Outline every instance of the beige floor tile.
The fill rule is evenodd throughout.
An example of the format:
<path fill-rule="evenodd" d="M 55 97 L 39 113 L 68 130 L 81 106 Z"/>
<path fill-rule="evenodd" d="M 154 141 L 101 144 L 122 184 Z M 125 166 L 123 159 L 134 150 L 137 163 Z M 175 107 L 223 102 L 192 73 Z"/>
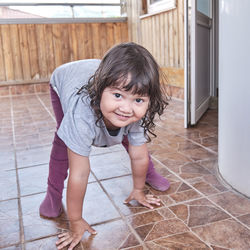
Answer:
<path fill-rule="evenodd" d="M 250 231 L 246 228 L 234 220 L 230 219 L 227 220 L 221 221 L 220 221 L 203 226 L 194 228 L 192 230 L 202 239 L 206 242 L 208 242 L 213 245 L 231 249 L 241 249 L 248 250 L 250 245 Z"/>
<path fill-rule="evenodd" d="M 210 249 L 208 246 L 193 234 L 190 232 L 184 232 L 186 233 L 182 233 L 171 236 L 165 237 L 145 243 L 150 250 L 167 249 L 178 249 L 189 250 L 206 249 Z"/>
<path fill-rule="evenodd" d="M 15 199 L 7 201 L 0 201 L 0 225 L 1 223 L 0 230 L 0 248 L 15 244 L 20 243 L 19 221 L 18 214 L 18 201 Z"/>
<path fill-rule="evenodd" d="M 116 221 L 104 223 L 99 225 L 95 227 L 96 232 L 97 230 L 97 234 L 98 235 L 90 236 L 86 234 L 83 238 L 81 243 L 83 247 L 83 249 L 93 249 L 114 250 L 122 248 L 135 247 L 136 247 L 140 245 L 139 241 L 136 238 L 130 231 L 127 225 L 121 220 L 116 220 Z"/>
<path fill-rule="evenodd" d="M 226 192 L 221 194 L 215 195 L 209 198 L 212 200 L 217 204 L 230 213 L 234 216 L 238 216 L 248 214 L 246 213 L 250 213 L 250 200 L 245 198 L 244 197 L 240 195 L 230 191 L 231 192 Z"/>

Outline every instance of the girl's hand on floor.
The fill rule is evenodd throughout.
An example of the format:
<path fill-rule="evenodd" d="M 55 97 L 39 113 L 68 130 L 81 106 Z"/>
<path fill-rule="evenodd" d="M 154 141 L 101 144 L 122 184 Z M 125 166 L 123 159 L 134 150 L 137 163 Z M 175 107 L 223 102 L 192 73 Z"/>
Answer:
<path fill-rule="evenodd" d="M 151 209 L 155 208 L 150 204 L 160 205 L 160 199 L 156 198 L 152 195 L 149 194 L 147 195 L 146 196 L 142 190 L 138 190 L 134 189 L 131 193 L 129 197 L 124 201 L 124 203 L 128 203 L 132 200 L 136 200 L 141 204 Z"/>
<path fill-rule="evenodd" d="M 59 239 L 56 243 L 57 247 L 57 249 L 61 249 L 68 245 L 70 245 L 69 246 L 68 250 L 72 250 L 80 241 L 85 231 L 87 231 L 91 234 L 97 234 L 97 232 L 83 219 L 79 219 L 81 220 L 74 221 L 70 221 L 70 227 L 71 231 L 70 232 L 66 232 L 58 235 Z"/>

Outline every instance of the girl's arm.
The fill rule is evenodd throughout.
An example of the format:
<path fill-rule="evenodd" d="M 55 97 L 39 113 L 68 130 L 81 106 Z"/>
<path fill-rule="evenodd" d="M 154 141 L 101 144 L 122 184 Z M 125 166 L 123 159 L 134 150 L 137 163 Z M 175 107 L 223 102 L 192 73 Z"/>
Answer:
<path fill-rule="evenodd" d="M 72 221 L 78 220 L 82 218 L 82 213 L 83 201 L 85 194 L 87 186 L 89 174 L 90 172 L 90 166 L 88 157 L 86 157 L 79 155 L 68 149 L 69 171 L 69 176 L 67 190 L 67 212 L 68 218 L 71 222 Z"/>
<path fill-rule="evenodd" d="M 143 205 L 152 209 L 154 207 L 150 204 L 153 204 L 160 205 L 159 201 L 161 201 L 158 199 L 153 197 L 153 195 L 145 195 L 143 191 L 145 183 L 147 171 L 148 170 L 149 158 L 148 152 L 146 143 L 140 146 L 134 146 L 130 144 L 128 150 L 131 161 L 131 165 L 133 178 L 133 190 L 130 195 L 125 201 L 125 203 L 127 203 L 132 200 L 134 199 L 136 200 Z"/>
<path fill-rule="evenodd" d="M 85 231 L 87 231 L 92 234 L 96 234 L 95 230 L 89 226 L 89 225 L 82 217 L 82 212 L 83 202 L 87 186 L 89 173 L 90 173 L 90 166 L 88 157 L 81 156 L 68 149 L 69 171 L 69 176 L 67 188 L 67 212 L 68 218 L 70 222 L 70 233 L 64 233 L 59 235 L 59 240 L 56 244 L 58 245 L 57 248 L 60 249 L 70 244 L 68 249 L 72 249 L 78 244 L 82 237 Z"/>

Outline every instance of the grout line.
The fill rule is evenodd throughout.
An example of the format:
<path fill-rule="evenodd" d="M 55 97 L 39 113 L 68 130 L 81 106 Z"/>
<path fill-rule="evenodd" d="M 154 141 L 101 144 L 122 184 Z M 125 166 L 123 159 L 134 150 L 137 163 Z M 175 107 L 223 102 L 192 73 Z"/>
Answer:
<path fill-rule="evenodd" d="M 208 200 L 216 207 L 218 207 L 228 215 L 242 225 L 249 230 L 250 230 L 250 227 L 249 227 L 243 223 L 236 217 L 219 205 L 217 204 L 213 201 L 207 196 L 205 195 L 197 189 L 196 188 L 192 186 L 193 189 L 203 197 L 201 198 L 204 198 Z M 159 160 L 152 155 L 151 156 L 152 158 L 161 165 L 165 167 L 169 172 L 178 178 L 184 183 L 185 183 L 185 184 L 190 186 L 190 184 L 185 180 L 173 171 L 170 169 Z"/>
<path fill-rule="evenodd" d="M 25 250 L 24 239 L 24 229 L 22 212 L 21 197 L 20 187 L 20 183 L 18 174 L 17 161 L 16 149 L 15 130 L 14 116 L 13 107 L 13 103 L 12 96 L 10 96 L 10 101 L 11 115 L 12 133 L 14 149 L 15 168 L 16 174 L 17 193 L 18 195 L 18 209 L 19 223 L 19 227 L 20 231 L 19 233 L 21 244 L 22 250 Z"/>
<path fill-rule="evenodd" d="M 47 143 L 49 144 L 44 144 L 40 146 L 41 145 L 37 145 L 33 147 L 29 147 L 25 149 L 21 148 L 23 149 L 18 149 L 15 151 L 20 152 L 21 152 L 29 150 L 38 149 L 42 148 L 51 147 L 52 145 L 52 143 Z"/>
<path fill-rule="evenodd" d="M 111 219 L 110 219 L 103 221 L 92 224 L 90 225 L 93 227 L 107 223 L 116 221 L 120 220 L 120 217 L 115 218 Z"/>
<path fill-rule="evenodd" d="M 29 243 L 34 242 L 39 240 L 48 239 L 54 237 L 58 235 L 58 233 L 53 233 L 55 234 L 49 234 L 51 235 L 44 236 L 37 238 L 32 239 L 25 241 L 25 243 Z M 40 250 L 42 249 L 40 248 L 39 248 Z"/>
<path fill-rule="evenodd" d="M 191 157 L 188 154 L 187 156 L 184 152 L 177 150 L 179 149 L 174 149 L 177 153 L 189 159 L 190 161 L 190 163 L 198 163 L 196 164 L 200 165 L 207 170 L 210 174 L 215 175 L 213 172 L 205 167 L 203 167 L 202 162 L 203 161 L 211 160 L 211 158 L 209 157 L 204 159 L 200 159 L 196 160 Z M 216 154 L 217 157 L 218 155 L 218 154 L 214 152 L 210 152 L 210 150 L 196 142 L 195 142 L 190 139 L 188 139 L 184 136 L 179 135 L 178 133 L 172 132 L 173 131 L 169 129 L 165 129 L 167 130 L 171 133 L 173 134 L 181 137 L 188 141 L 189 141 L 199 146 L 200 146 L 211 153 Z M 157 126 L 162 127 L 160 128 L 165 128 L 161 126 L 157 124 Z M 181 166 L 185 166 L 186 163 L 185 163 Z M 168 145 L 165 146 L 168 147 Z"/>
<path fill-rule="evenodd" d="M 96 178 L 98 177 L 94 177 L 98 180 L 96 181 L 104 181 L 108 180 L 115 179 L 128 176 L 131 176 L 131 172 L 130 174 L 126 174 L 117 176 L 110 177 L 99 179 Z M 92 171 L 90 172 L 95 176 Z"/>
<path fill-rule="evenodd" d="M 107 196 L 111 202 L 112 204 L 120 215 L 123 221 L 128 227 L 135 237 L 142 246 L 144 250 L 148 250 L 148 249 L 144 243 L 144 241 L 142 241 L 140 237 L 137 233 L 136 231 L 132 226 L 127 220 L 125 215 L 123 215 L 123 214 L 110 196 L 109 194 L 104 187 L 101 182 L 101 180 L 100 182 L 92 171 L 91 170 L 92 175 L 93 175 L 97 182 L 100 186 L 103 191 Z"/>
<path fill-rule="evenodd" d="M 210 201 L 215 207 L 215 208 L 220 209 L 230 216 L 228 219 L 233 219 L 243 225 L 243 226 L 249 228 L 245 224 L 241 223 L 238 219 L 225 210 L 217 204 L 209 199 L 208 196 L 205 195 L 195 188 L 189 183 L 183 179 L 177 174 L 171 170 L 159 160 L 152 156 L 152 158 L 158 162 L 163 166 L 168 169 L 168 171 L 189 186 L 191 186 L 197 193 L 201 194 L 202 197 L 194 199 L 195 200 L 202 198 L 204 198 Z M 22 216 L 21 209 L 20 194 L 20 190 L 18 174 L 17 162 L 16 151 L 17 153 L 16 146 L 15 130 L 14 123 L 14 119 L 13 108 L 12 97 L 10 97 L 11 99 L 11 116 L 13 140 L 14 145 L 15 163 L 15 169 L 16 173 L 18 193 L 18 207 L 20 204 L 19 211 L 17 212 L 21 213 L 21 217 L 19 215 L 19 220 Z M 137 237 L 144 243 L 137 234 L 133 227 L 127 221 L 126 216 L 122 214 L 118 206 L 114 203 L 112 199 L 101 183 L 102 180 L 105 180 L 112 179 L 110 178 L 99 180 L 97 178 L 92 171 L 92 174 L 111 202 L 121 216 L 122 220 L 127 224 L 130 229 L 134 229 L 130 231 Z M 184 136 L 174 132 L 174 131 L 170 129 L 166 129 L 171 133 L 177 135 L 185 139 L 186 140 L 191 142 L 202 147 L 206 150 L 209 151 L 214 154 L 219 154 L 212 150 L 196 142 L 191 139 L 189 139 Z M 42 105 L 52 118 L 55 120 L 54 117 L 41 99 L 36 92 L 36 95 L 38 99 Z M 22 249 L 25 249 L 25 246 L 23 246 L 26 241 L 22 240 L 24 241 L 21 241 L 22 245 Z M 198 162 L 191 158 L 190 158 L 192 162 Z M 158 127 L 164 128 L 164 127 L 157 124 Z M 221 193 L 225 193 L 229 191 L 224 191 L 226 192 L 219 192 Z M 194 233 L 191 227 L 190 230 Z M 182 152 L 176 151 L 180 154 Z M 215 194 L 211 196 L 214 196 L 218 194 Z M 21 228 L 20 230 L 20 235 L 21 233 Z M 174 113 L 174 112 L 170 110 L 170 111 Z M 117 178 L 120 177 L 119 175 Z M 189 199 L 187 202 L 190 201 Z M 167 207 L 166 204 L 165 207 Z M 21 226 L 21 224 L 18 225 Z M 23 219 L 22 222 L 23 224 Z M 21 240 L 21 235 L 20 238 Z M 210 242 L 209 245 L 211 244 Z"/>
<path fill-rule="evenodd" d="M 46 165 L 50 164 L 48 162 L 46 163 L 42 163 L 31 165 L 25 165 L 18 168 L 19 170 L 24 169 L 35 167 Z M 10 170 L 6 170 L 8 171 L 12 171 L 15 169 L 8 169 Z"/>
<path fill-rule="evenodd" d="M 175 135 L 177 135 L 184 139 L 193 143 L 203 148 L 213 154 L 217 156 L 218 156 L 218 153 L 206 147 L 201 144 L 197 143 L 197 142 L 182 135 L 180 135 L 172 130 L 168 128 L 166 130 Z M 192 186 L 198 193 L 202 194 L 202 196 L 209 200 L 214 205 L 220 208 L 221 209 L 238 222 L 244 226 L 248 229 L 250 229 L 250 227 L 249 227 L 243 223 L 234 216 L 225 210 L 220 206 L 209 199 L 207 195 L 206 197 L 203 193 L 200 192 Z M 222 182 L 221 185 L 226 186 L 228 189 L 229 187 L 227 186 L 230 186 L 232 190 L 236 191 L 237 193 L 244 196 L 244 198 L 249 198 L 242 194 L 226 183 L 225 182 L 223 178 L 221 176 L 217 168 L 215 174 L 211 173 L 214 175 L 219 178 Z M 171 173 L 173 173 L 183 181 L 187 184 L 190 185 L 187 181 L 186 183 L 181 177 L 170 170 Z M 169 170 L 169 168 L 163 164 L 157 159 L 154 156 L 153 158 L 159 162 Z M 157 123 L 156 125 L 159 127 L 164 129 L 164 127 Z M 180 151 L 176 150 L 176 152 L 180 153 L 181 155 L 186 156 Z M 196 162 L 198 161 L 193 160 L 192 158 L 188 157 L 192 162 Z M 219 192 L 222 193 L 228 192 L 226 191 L 224 192 Z M 198 164 L 202 165 L 202 164 L 198 162 L 198 163 Z M 169 110 L 174 113 L 176 112 Z M 210 173 L 211 171 L 207 169 Z M 206 159 L 202 159 L 204 160 L 208 160 Z M 203 161 L 201 160 L 197 160 L 199 161 Z M 212 187 L 214 187 L 213 184 Z M 216 195 L 218 194 L 213 194 Z"/>
<path fill-rule="evenodd" d="M 0 246 L 0 249 L 19 249 L 17 248 L 21 245 L 18 243 L 14 243 L 12 244 L 4 245 Z M 11 247 L 15 247 L 16 248 L 11 248 Z"/>
<path fill-rule="evenodd" d="M 56 120 L 53 114 L 51 114 L 51 113 L 44 103 L 38 95 L 36 92 L 35 94 L 37 98 L 41 104 L 51 117 L 52 118 L 55 123 L 56 121 Z"/>
<path fill-rule="evenodd" d="M 41 92 L 29 93 L 15 94 L 11 94 L 11 93 L 7 95 L 1 96 L 0 95 L 0 99 L 3 98 L 19 97 L 34 96 L 34 94 L 37 94 L 35 93 L 43 95 L 48 95 L 50 94 L 49 91 L 47 92 Z"/>
<path fill-rule="evenodd" d="M 218 153 L 214 151 L 209 148 L 208 148 L 201 144 L 195 141 L 188 138 L 183 135 L 181 135 L 168 128 L 167 129 L 163 126 L 158 123 L 156 123 L 157 126 L 161 128 L 165 129 L 171 133 L 175 135 L 177 135 L 182 138 L 193 143 L 194 144 L 199 146 L 211 153 L 215 155 L 216 156 L 218 156 Z M 178 153 L 182 153 L 183 152 L 177 151 Z"/>

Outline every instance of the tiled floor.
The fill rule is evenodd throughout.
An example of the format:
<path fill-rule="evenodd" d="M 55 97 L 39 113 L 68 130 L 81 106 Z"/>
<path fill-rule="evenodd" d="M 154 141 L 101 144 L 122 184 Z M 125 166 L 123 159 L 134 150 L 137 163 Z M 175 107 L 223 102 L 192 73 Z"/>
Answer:
<path fill-rule="evenodd" d="M 151 210 L 143 207 L 134 202 L 129 205 L 123 204 L 123 200 L 128 196 L 132 186 L 128 155 L 121 146 L 105 149 L 94 149 L 91 156 L 92 170 L 84 205 L 84 217 L 99 233 L 95 236 L 90 236 L 87 232 L 76 249 L 93 249 L 97 250 L 130 249 L 136 250 L 147 249 L 159 250 L 166 249 L 250 249 L 250 200 L 236 193 L 221 182 L 217 176 L 217 110 L 209 110 L 195 128 L 183 129 L 183 102 L 172 100 L 161 121 L 157 122 L 157 132 L 158 136 L 149 146 L 157 169 L 171 181 L 171 188 L 165 192 L 158 192 L 146 186 L 145 191 L 159 196 L 162 202 L 161 206 Z M 40 249 L 44 250 L 55 249 L 56 236 L 60 230 L 68 227 L 66 214 L 55 220 L 47 220 L 40 217 L 38 211 L 39 205 L 45 195 L 49 156 L 55 124 L 48 94 L 34 94 L 31 95 L 0 97 L 0 229 L 0 248 L 9 250 L 16 249 Z"/>

